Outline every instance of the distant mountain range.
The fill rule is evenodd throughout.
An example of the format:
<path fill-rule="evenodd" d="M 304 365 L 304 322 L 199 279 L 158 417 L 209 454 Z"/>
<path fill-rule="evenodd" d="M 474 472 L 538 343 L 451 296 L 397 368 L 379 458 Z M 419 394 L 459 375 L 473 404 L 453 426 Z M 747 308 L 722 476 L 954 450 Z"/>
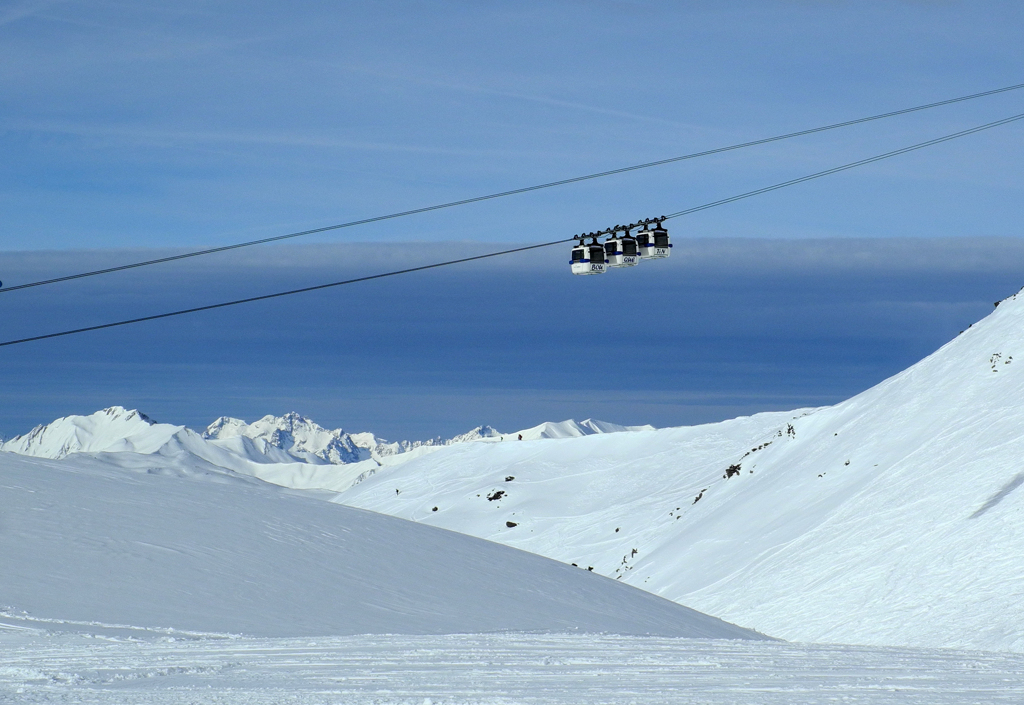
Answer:
<path fill-rule="evenodd" d="M 548 422 L 507 435 L 486 424 L 451 438 L 391 442 L 367 432 L 357 433 L 327 429 L 294 411 L 278 417 L 268 415 L 252 423 L 229 417 L 220 417 L 200 433 L 183 426 L 159 423 L 140 411 L 114 406 L 87 416 L 66 416 L 1 444 L 0 451 L 57 460 L 77 453 L 102 454 L 116 464 L 137 464 L 146 462 L 141 456 L 174 456 L 190 467 L 202 466 L 248 475 L 292 488 L 342 490 L 383 468 L 435 450 L 462 443 L 580 437 L 586 435 L 651 430 L 651 426 L 624 426 L 596 420 Z"/>

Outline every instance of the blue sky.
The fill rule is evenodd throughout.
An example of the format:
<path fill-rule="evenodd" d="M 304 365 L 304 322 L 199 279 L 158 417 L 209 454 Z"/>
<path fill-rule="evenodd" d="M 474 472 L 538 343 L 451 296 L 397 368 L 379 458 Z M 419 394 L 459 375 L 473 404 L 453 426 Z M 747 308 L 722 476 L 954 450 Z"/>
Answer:
<path fill-rule="evenodd" d="M 139 250 L 222 244 L 354 219 L 713 147 L 1022 82 L 1024 6 L 1015 2 L 792 2 L 596 2 L 149 3 L 7 2 L 0 7 L 0 274 L 6 284 L 95 262 L 129 262 Z M 490 266 L 429 277 L 431 296 L 420 296 L 414 280 L 254 307 L 250 312 L 149 325 L 0 352 L 5 373 L 0 430 L 9 435 L 54 416 L 116 403 L 135 405 L 170 421 L 197 424 L 222 413 L 253 416 L 295 408 L 329 423 L 406 437 L 453 433 L 480 422 L 512 427 L 570 415 L 663 425 L 714 419 L 752 410 L 837 401 L 912 363 L 1017 288 L 1013 238 L 1020 236 L 1024 126 L 1016 124 L 893 160 L 674 221 L 673 235 L 693 243 L 691 260 L 580 281 L 565 276 L 562 252 L 527 257 L 509 270 Z M 551 239 L 703 203 L 1024 111 L 1024 91 L 885 121 L 579 185 L 310 238 L 297 248 L 262 248 L 42 291 L 0 295 L 0 326 L 6 338 L 60 324 L 103 320 L 327 280 L 399 257 L 431 258 L 431 250 L 395 255 L 398 242 L 436 243 L 446 253 Z M 675 354 L 669 379 L 632 386 L 618 379 L 599 393 L 565 383 L 582 364 Z M 603 321 L 593 341 L 573 313 L 597 301 L 622 315 L 659 292 L 673 303 L 669 324 L 645 314 L 626 327 Z M 850 315 L 838 318 L 791 305 L 795 297 L 829 298 Z M 375 243 L 358 255 L 340 256 L 338 243 Z M 984 263 L 965 270 L 949 257 Z"/>

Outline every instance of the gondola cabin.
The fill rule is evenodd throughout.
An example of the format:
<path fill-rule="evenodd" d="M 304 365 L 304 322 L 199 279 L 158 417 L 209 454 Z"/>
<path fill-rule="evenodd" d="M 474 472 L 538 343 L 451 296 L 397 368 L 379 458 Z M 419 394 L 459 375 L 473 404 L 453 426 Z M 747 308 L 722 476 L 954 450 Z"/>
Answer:
<path fill-rule="evenodd" d="M 607 268 L 604 247 L 596 242 L 588 245 L 581 243 L 573 247 L 571 253 L 571 268 L 572 274 L 581 275 L 600 274 L 605 272 Z"/>
<path fill-rule="evenodd" d="M 642 257 L 647 258 L 664 258 L 669 257 L 672 245 L 667 230 L 658 223 L 654 227 L 642 230 L 637 234 L 636 238 L 639 252 Z"/>
<path fill-rule="evenodd" d="M 620 237 L 612 237 L 607 240 L 604 245 L 607 263 L 612 267 L 621 267 L 634 266 L 640 263 L 640 259 L 636 239 L 627 234 Z"/>

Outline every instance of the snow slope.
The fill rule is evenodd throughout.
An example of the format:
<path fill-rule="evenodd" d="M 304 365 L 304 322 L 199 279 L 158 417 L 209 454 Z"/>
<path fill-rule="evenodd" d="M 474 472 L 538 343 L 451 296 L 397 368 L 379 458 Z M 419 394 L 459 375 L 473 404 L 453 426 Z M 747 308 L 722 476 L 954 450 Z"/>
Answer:
<path fill-rule="evenodd" d="M 347 635 L 366 633 L 419 634 L 504 631 L 576 631 L 720 638 L 760 638 L 753 633 L 594 574 L 479 539 L 335 504 L 221 470 L 192 468 L 169 456 L 129 454 L 73 455 L 59 461 L 0 453 L 0 622 L 77 631 L 168 628 L 190 632 L 240 633 L 256 636 Z M 132 469 L 112 467 L 106 460 L 120 455 L 146 459 L 148 464 Z"/>
<path fill-rule="evenodd" d="M 783 638 L 804 641 L 1024 650 L 1024 465 L 1024 295 L 1004 300 L 991 315 L 910 369 L 837 406 L 789 413 L 769 413 L 707 426 L 534 442 L 463 445 L 422 457 L 370 478 L 343 494 L 338 501 L 456 530 L 584 566 L 712 614 Z"/>

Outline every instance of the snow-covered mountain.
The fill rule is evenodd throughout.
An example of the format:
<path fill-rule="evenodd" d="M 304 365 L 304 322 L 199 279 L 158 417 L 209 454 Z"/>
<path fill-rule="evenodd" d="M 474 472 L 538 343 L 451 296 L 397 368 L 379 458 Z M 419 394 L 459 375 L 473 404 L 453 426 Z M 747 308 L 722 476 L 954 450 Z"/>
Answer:
<path fill-rule="evenodd" d="M 150 453 L 155 452 L 182 428 L 156 423 L 144 414 L 136 410 L 127 410 L 118 405 L 97 412 L 89 416 L 76 416 L 62 417 L 49 424 L 38 426 L 28 433 L 0 444 L 0 450 L 31 456 L 59 459 L 73 453 L 86 452 L 133 452 Z"/>
<path fill-rule="evenodd" d="M 296 459 L 312 463 L 350 464 L 372 459 L 379 460 L 420 449 L 437 448 L 475 441 L 534 440 L 545 438 L 565 438 L 604 433 L 653 430 L 653 426 L 626 426 L 590 419 L 579 422 L 570 419 L 562 422 L 548 422 L 510 434 L 504 434 L 490 426 L 483 425 L 448 439 L 440 438 L 411 441 L 388 441 L 368 432 L 349 433 L 341 429 L 329 430 L 294 412 L 278 417 L 269 415 L 251 424 L 236 418 L 222 417 L 213 422 L 202 434 L 205 439 L 222 440 L 244 436 L 257 442 L 257 446 L 264 454 L 270 448 L 281 449 Z"/>
<path fill-rule="evenodd" d="M 347 488 L 368 470 L 360 464 L 334 465 L 304 448 L 295 449 L 293 444 L 284 444 L 285 434 L 277 434 L 278 445 L 259 438 L 225 432 L 222 437 L 207 438 L 186 427 L 156 422 L 140 412 L 116 406 L 85 416 L 64 417 L 0 445 L 0 451 L 43 458 L 58 459 L 84 454 L 103 459 L 108 464 L 124 468 L 142 468 L 151 466 L 162 473 L 167 466 L 163 459 L 173 461 L 174 467 L 210 474 L 235 473 L 298 489 Z M 329 444 L 324 444 L 327 451 L 334 450 Z"/>
<path fill-rule="evenodd" d="M 835 407 L 763 414 L 705 426 L 546 441 L 454 446 L 375 475 L 341 495 L 338 501 L 463 532 L 583 566 L 723 618 L 791 640 L 1024 650 L 1024 489 L 1024 294 L 1003 301 L 991 315 L 910 369 Z"/>
<path fill-rule="evenodd" d="M 271 448 L 282 450 L 294 458 L 315 464 L 329 463 L 342 464 L 358 462 L 369 458 L 371 448 L 359 447 L 350 435 L 341 429 L 329 430 L 294 412 L 278 417 L 268 415 L 251 424 L 231 417 L 221 417 L 208 426 L 201 436 L 206 439 L 224 440 L 242 437 L 252 439 L 264 454 Z"/>
<path fill-rule="evenodd" d="M 599 632 L 716 638 L 763 638 L 748 631 L 608 579 L 508 547 L 366 511 L 341 506 L 236 475 L 191 472 L 173 457 L 157 454 L 135 472 L 111 466 L 108 456 L 77 453 L 58 461 L 0 453 L 0 600 L 0 627 L 34 627 L 99 634 L 152 636 L 157 629 L 185 630 L 185 637 L 214 633 L 278 636 L 377 634 L 443 634 L 498 631 Z"/>
<path fill-rule="evenodd" d="M 389 442 L 370 433 L 348 433 L 341 429 L 329 430 L 294 412 L 278 417 L 269 415 L 251 424 L 232 417 L 219 417 L 200 434 L 183 426 L 157 423 L 139 411 L 116 406 L 85 416 L 67 416 L 0 444 L 0 451 L 58 460 L 74 453 L 109 454 L 107 461 L 126 468 L 144 465 L 150 455 L 175 456 L 181 466 L 236 472 L 290 488 L 342 491 L 371 475 L 438 449 L 469 442 L 568 437 L 648 429 L 652 427 L 629 427 L 588 419 L 582 422 L 547 423 L 513 434 L 503 434 L 489 426 L 480 426 L 449 439 Z"/>

